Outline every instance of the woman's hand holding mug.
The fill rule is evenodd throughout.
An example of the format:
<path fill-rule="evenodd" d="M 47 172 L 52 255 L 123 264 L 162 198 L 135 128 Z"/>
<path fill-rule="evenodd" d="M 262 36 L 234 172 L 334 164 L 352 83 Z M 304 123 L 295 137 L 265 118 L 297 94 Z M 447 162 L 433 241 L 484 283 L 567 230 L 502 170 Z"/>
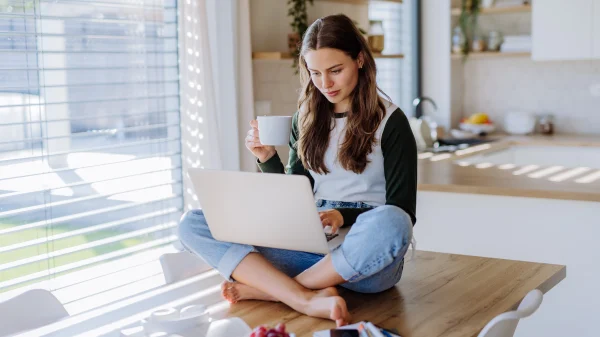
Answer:
<path fill-rule="evenodd" d="M 267 145 L 263 145 L 260 141 L 260 137 L 258 127 L 258 121 L 253 119 L 250 123 L 251 129 L 249 130 L 245 139 L 245 144 L 248 149 L 258 158 L 259 162 L 263 163 L 275 155 L 276 151 L 274 146 Z"/>

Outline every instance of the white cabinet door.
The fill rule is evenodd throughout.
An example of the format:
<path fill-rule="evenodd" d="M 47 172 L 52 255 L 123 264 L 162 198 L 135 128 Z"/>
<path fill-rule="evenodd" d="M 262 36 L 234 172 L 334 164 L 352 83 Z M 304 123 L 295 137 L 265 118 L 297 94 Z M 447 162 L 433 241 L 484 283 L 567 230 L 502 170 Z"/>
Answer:
<path fill-rule="evenodd" d="M 593 58 L 600 59 L 600 0 L 594 0 L 593 7 L 593 20 L 592 24 L 593 24 L 592 38 Z"/>
<path fill-rule="evenodd" d="M 592 22 L 594 2 L 599 3 L 598 0 L 544 0 L 532 2 L 532 60 L 567 60 L 588 59 L 592 58 Z"/>

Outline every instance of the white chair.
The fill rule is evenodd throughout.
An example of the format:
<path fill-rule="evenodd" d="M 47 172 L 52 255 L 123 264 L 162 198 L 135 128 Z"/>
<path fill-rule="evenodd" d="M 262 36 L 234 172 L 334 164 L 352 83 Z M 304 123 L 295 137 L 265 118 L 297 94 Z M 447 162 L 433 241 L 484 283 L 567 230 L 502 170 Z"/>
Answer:
<path fill-rule="evenodd" d="M 543 298 L 543 293 L 539 290 L 536 289 L 529 292 L 520 303 L 518 309 L 515 311 L 506 312 L 499 315 L 492 319 L 483 329 L 477 337 L 513 337 L 517 326 L 520 319 L 525 318 L 533 314 L 541 305 Z"/>
<path fill-rule="evenodd" d="M 207 264 L 199 257 L 187 251 L 163 254 L 160 258 L 160 260 L 166 283 L 169 284 L 180 281 L 185 279 L 202 273 L 213 268 Z"/>
<path fill-rule="evenodd" d="M 10 299 L 0 303 L 0 320 L 3 322 L 0 325 L 0 336 L 5 336 L 32 329 L 56 322 L 69 316 L 68 312 L 56 297 L 49 291 L 42 289 L 34 289 L 25 292 Z"/>

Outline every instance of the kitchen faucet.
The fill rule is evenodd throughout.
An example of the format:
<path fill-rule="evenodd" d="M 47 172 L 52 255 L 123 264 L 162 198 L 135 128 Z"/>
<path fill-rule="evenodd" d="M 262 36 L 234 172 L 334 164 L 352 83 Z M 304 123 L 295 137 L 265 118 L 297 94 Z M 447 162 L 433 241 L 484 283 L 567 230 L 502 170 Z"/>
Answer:
<path fill-rule="evenodd" d="M 430 98 L 426 96 L 421 96 L 416 98 L 415 98 L 412 103 L 415 108 L 415 115 L 418 119 L 419 118 L 423 115 L 419 109 L 419 107 L 423 102 L 428 101 L 433 105 L 434 109 L 434 111 L 437 111 L 437 106 L 433 99 Z"/>
<path fill-rule="evenodd" d="M 423 102 L 428 101 L 433 105 L 435 111 L 437 111 L 437 104 L 430 98 L 425 96 L 421 96 L 414 99 L 412 103 L 415 108 L 415 117 L 411 122 L 414 134 L 415 133 L 416 139 L 421 148 L 430 148 L 439 146 L 437 128 L 437 123 L 430 117 L 420 113 L 420 106 Z"/>

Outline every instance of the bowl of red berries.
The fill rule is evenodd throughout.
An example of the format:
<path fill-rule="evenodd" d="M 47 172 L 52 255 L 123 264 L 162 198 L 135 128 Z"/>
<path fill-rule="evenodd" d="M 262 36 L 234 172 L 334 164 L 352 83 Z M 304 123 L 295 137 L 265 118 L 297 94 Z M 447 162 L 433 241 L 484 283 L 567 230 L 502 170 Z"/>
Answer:
<path fill-rule="evenodd" d="M 261 325 L 255 328 L 251 333 L 249 337 L 295 337 L 295 334 L 286 332 L 286 328 L 284 323 L 278 323 L 275 327 L 271 328 L 265 325 Z"/>

